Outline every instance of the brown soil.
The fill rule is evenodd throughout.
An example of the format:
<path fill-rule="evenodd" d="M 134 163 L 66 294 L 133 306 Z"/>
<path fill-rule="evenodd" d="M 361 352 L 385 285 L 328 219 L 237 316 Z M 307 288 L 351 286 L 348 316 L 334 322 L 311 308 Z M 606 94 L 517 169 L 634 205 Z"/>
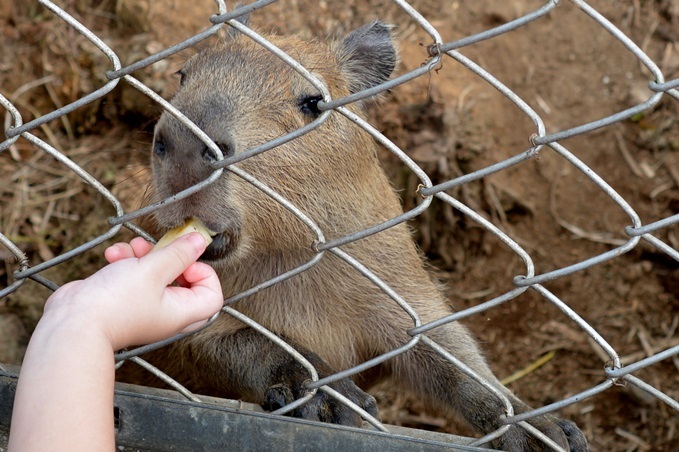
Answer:
<path fill-rule="evenodd" d="M 543 118 L 550 133 L 613 114 L 649 98 L 648 73 L 621 44 L 570 2 L 562 2 L 549 16 L 508 34 L 460 50 L 529 102 Z M 511 102 L 451 58 L 446 58 L 438 70 L 395 89 L 371 113 L 372 121 L 424 168 L 435 183 L 479 169 L 524 151 L 535 126 Z M 612 249 L 630 221 L 625 213 L 589 179 L 547 147 L 538 158 L 448 192 L 503 229 L 532 256 L 538 274 L 561 268 Z M 586 320 L 630 363 L 679 343 L 679 263 L 642 241 L 631 253 L 544 285 Z M 501 378 L 525 368 L 550 351 L 556 352 L 548 362 L 508 386 L 535 407 L 573 395 L 604 381 L 603 367 L 607 359 L 576 324 L 533 290 L 512 301 L 466 320 L 485 344 L 491 364 Z M 23 139 L 0 155 L 0 231 L 19 246 L 33 265 L 60 254 L 105 231 L 113 211 L 97 192 Z M 0 90 L 21 110 L 25 122 L 72 101 L 106 82 L 103 72 L 111 65 L 83 38 L 40 6 L 16 1 L 0 5 Z M 561 143 L 610 184 L 635 210 L 646 224 L 679 212 L 679 103 L 666 96 L 656 108 L 632 119 Z M 152 124 L 159 110 L 148 98 L 122 82 L 110 95 L 34 132 L 69 156 L 120 197 L 126 210 L 135 208 L 148 175 L 144 169 Z M 444 203 L 435 200 L 431 208 L 413 222 L 418 240 L 449 289 L 451 302 L 459 309 L 476 305 L 512 289 L 512 277 L 527 272 L 522 261 L 496 238 Z M 126 65 L 210 26 L 205 17 L 214 11 L 213 1 L 163 2 L 110 0 L 101 2 L 60 2 L 113 47 Z M 675 450 L 679 448 L 679 416 L 669 407 L 627 386 L 614 388 L 560 411 L 583 428 L 593 450 Z M 254 26 L 322 38 L 340 29 L 348 30 L 379 17 L 398 25 L 403 72 L 423 64 L 430 39 L 399 9 L 386 1 L 321 2 L 300 0 L 276 3 L 251 16 Z M 679 76 L 679 8 L 675 1 L 600 1 L 592 5 L 636 42 L 658 64 L 668 80 Z M 543 2 L 495 1 L 457 2 L 422 0 L 412 3 L 449 41 L 502 24 L 541 6 Z M 0 302 L 0 361 L 18 363 L 49 291 L 31 281 Z M 417 403 L 379 388 L 383 416 L 388 423 L 462 433 L 461 427 L 434 416 Z M 190 51 L 133 74 L 167 98 L 179 82 L 173 75 Z M 676 356 L 634 374 L 679 401 L 679 360 Z M 59 284 L 90 274 L 103 264 L 99 247 L 43 274 Z M 383 158 L 409 209 L 420 200 L 413 193 L 418 181 L 385 152 Z M 10 283 L 16 266 L 8 251 L 1 248 L 0 289 Z M 679 231 L 675 225 L 655 235 L 679 250 Z M 47 76 L 44 84 L 26 85 Z"/>

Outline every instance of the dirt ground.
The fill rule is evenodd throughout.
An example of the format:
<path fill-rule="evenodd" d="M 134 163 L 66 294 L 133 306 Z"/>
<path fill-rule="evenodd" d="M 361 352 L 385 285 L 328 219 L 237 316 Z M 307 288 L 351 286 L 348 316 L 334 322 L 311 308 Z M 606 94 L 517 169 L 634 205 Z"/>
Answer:
<path fill-rule="evenodd" d="M 462 53 L 485 68 L 537 110 L 551 133 L 613 114 L 649 98 L 649 73 L 618 41 L 569 2 L 562 2 L 549 16 L 508 34 L 462 49 Z M 487 166 L 526 150 L 535 127 L 515 106 L 482 80 L 448 57 L 438 70 L 392 90 L 383 103 L 371 109 L 371 121 L 423 167 L 435 184 Z M 610 198 L 555 152 L 545 148 L 538 158 L 448 192 L 502 228 L 532 255 L 539 273 L 561 268 L 609 250 L 622 240 L 630 219 Z M 631 253 L 544 285 L 594 327 L 617 350 L 626 364 L 679 344 L 679 263 L 642 241 Z M 514 301 L 466 320 L 485 345 L 493 369 L 503 379 L 553 351 L 552 358 L 508 386 L 531 405 L 540 406 L 571 396 L 604 381 L 605 358 L 584 332 L 537 293 L 529 290 Z M 114 213 L 96 192 L 22 139 L 0 155 L 0 231 L 18 245 L 34 265 L 62 253 L 107 230 L 105 219 Z M 0 4 L 0 91 L 18 107 L 26 121 L 65 105 L 106 82 L 103 72 L 110 66 L 91 44 L 38 4 L 17 1 Z M 595 171 L 632 206 L 646 224 L 679 212 L 679 102 L 666 97 L 652 110 L 612 126 L 561 142 Z M 127 210 L 135 208 L 148 177 L 145 167 L 153 123 L 160 111 L 150 100 L 123 82 L 109 95 L 35 132 L 71 157 L 119 197 Z M 413 222 L 420 245 L 449 289 L 451 302 L 457 309 L 474 306 L 512 289 L 512 276 L 526 273 L 522 261 L 496 238 L 447 205 L 437 202 Z M 111 0 L 59 2 L 117 51 L 125 65 L 207 28 L 207 16 L 216 10 L 210 0 L 158 2 Z M 593 450 L 679 450 L 679 415 L 667 406 L 629 387 L 616 387 L 560 411 L 581 426 Z M 384 0 L 335 2 L 294 0 L 275 3 L 252 15 L 252 23 L 262 29 L 321 38 L 381 18 L 397 25 L 403 72 L 423 64 L 430 39 L 397 7 Z M 635 41 L 661 69 L 667 80 L 679 77 L 679 2 L 671 0 L 639 1 L 598 0 L 591 5 Z M 472 2 L 422 0 L 411 2 L 449 41 L 505 23 L 541 6 L 545 2 L 480 0 Z M 0 362 L 18 363 L 49 291 L 30 281 L 0 302 Z M 463 427 L 429 413 L 416 402 L 381 387 L 377 394 L 386 423 L 467 434 Z M 190 51 L 133 74 L 167 98 L 179 84 L 174 74 Z M 679 401 L 679 357 L 673 357 L 634 374 Z M 102 265 L 99 247 L 43 274 L 59 284 L 87 275 Z M 417 180 L 385 152 L 382 156 L 396 186 L 403 188 L 405 207 L 415 206 Z M 0 289 L 10 284 L 16 266 L 8 251 L 1 248 Z M 675 226 L 658 231 L 657 237 L 679 250 L 679 229 Z"/>

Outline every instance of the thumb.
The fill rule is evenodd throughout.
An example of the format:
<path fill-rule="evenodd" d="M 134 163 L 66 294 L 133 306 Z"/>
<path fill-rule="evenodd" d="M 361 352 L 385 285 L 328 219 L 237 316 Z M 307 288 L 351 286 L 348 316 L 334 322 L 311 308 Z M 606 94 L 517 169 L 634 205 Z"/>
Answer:
<path fill-rule="evenodd" d="M 207 244 L 203 236 L 197 232 L 192 232 L 176 240 L 165 247 L 158 250 L 154 250 L 140 259 L 141 264 L 146 267 L 148 265 L 155 281 L 159 281 L 164 283 L 164 285 L 168 285 L 175 281 L 191 264 L 195 262 L 206 249 Z"/>

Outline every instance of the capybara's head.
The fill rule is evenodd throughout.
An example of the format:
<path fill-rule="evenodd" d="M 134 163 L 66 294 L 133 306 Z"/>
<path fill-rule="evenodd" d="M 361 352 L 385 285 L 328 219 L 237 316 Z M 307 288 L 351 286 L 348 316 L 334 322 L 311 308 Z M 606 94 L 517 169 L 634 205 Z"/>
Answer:
<path fill-rule="evenodd" d="M 322 96 L 317 88 L 275 55 L 241 33 L 211 45 L 190 59 L 181 71 L 181 86 L 171 103 L 204 131 L 219 147 L 225 157 L 237 154 L 300 128 L 321 115 L 317 105 Z M 366 198 L 384 196 L 374 192 L 384 189 L 372 139 L 338 112 L 333 112 L 323 125 L 311 132 L 272 150 L 240 162 L 236 165 L 284 196 L 324 228 L 324 232 L 331 237 L 376 223 L 365 215 L 384 218 L 386 212 L 375 212 L 366 203 Z M 227 169 L 218 181 L 194 195 L 166 206 L 155 213 L 155 219 L 161 229 L 174 227 L 189 217 L 197 217 L 218 234 L 204 255 L 205 260 L 216 261 L 241 256 L 253 250 L 281 251 L 299 247 L 308 248 L 315 237 L 306 226 L 265 194 Z M 295 37 L 266 36 L 270 41 L 295 59 L 327 84 L 332 98 L 340 98 L 384 82 L 394 70 L 397 58 L 389 26 L 378 21 L 357 29 L 339 41 L 305 41 Z M 155 129 L 152 156 L 154 195 L 159 201 L 197 183 L 210 175 L 215 155 L 200 139 L 172 115 L 165 111 Z M 360 115 L 360 102 L 347 107 Z"/>

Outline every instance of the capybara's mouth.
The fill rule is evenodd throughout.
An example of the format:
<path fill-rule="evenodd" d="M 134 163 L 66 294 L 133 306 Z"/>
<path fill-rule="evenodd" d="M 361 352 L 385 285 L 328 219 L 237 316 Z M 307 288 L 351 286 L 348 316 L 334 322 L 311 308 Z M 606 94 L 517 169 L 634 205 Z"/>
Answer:
<path fill-rule="evenodd" d="M 216 261 L 225 258 L 232 252 L 236 245 L 236 236 L 229 234 L 226 232 L 222 232 L 213 236 L 213 241 L 206 249 L 199 259 L 202 261 Z"/>

